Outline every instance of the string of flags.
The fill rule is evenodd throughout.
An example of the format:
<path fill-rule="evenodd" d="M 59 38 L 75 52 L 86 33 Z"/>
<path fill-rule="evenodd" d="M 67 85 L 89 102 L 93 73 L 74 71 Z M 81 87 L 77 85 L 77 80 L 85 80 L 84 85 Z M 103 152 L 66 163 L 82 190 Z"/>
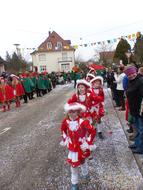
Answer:
<path fill-rule="evenodd" d="M 88 43 L 77 45 L 72 46 L 75 48 L 73 49 L 78 49 L 80 47 L 88 47 L 97 45 L 106 44 L 106 43 L 109 44 L 118 42 L 121 38 L 122 38 L 126 39 L 130 41 L 134 41 L 136 38 L 140 36 L 140 32 L 136 32 L 138 33 L 135 33 L 128 35 L 112 39 L 108 40 L 101 41 L 89 43 Z"/>
<path fill-rule="evenodd" d="M 78 45 L 76 44 L 72 46 L 68 45 L 67 46 L 63 46 L 64 49 L 70 49 L 71 47 L 75 49 L 78 49 L 80 47 L 88 47 L 104 44 L 112 44 L 117 42 L 122 38 L 126 39 L 127 40 L 132 41 L 136 40 L 136 38 L 140 36 L 140 32 L 135 33 L 131 34 L 124 36 L 123 36 L 116 38 L 108 40 L 94 42 L 81 44 Z M 25 50 L 29 51 L 33 51 L 37 49 L 35 48 L 18 48 L 22 51 L 26 51 Z M 58 50 L 58 48 L 58 47 L 54 49 L 57 50 Z M 80 39 L 82 39 L 81 37 Z"/>

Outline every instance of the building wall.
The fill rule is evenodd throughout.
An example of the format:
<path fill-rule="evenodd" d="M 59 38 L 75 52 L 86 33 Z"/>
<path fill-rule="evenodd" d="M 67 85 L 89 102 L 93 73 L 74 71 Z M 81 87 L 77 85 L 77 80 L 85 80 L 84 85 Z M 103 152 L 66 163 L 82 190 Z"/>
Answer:
<path fill-rule="evenodd" d="M 33 66 L 36 66 L 38 68 L 38 72 L 42 72 L 41 68 L 43 68 L 44 69 L 46 65 L 46 71 L 50 73 L 50 72 L 54 71 L 56 72 L 63 71 L 63 65 L 70 64 L 69 69 L 67 69 L 67 71 L 71 71 L 73 66 L 75 65 L 74 51 L 63 51 L 59 52 L 37 53 L 33 55 L 32 54 Z M 65 54 L 66 52 L 67 56 L 65 56 Z"/>
<path fill-rule="evenodd" d="M 0 75 L 2 72 L 6 72 L 5 71 L 4 65 L 0 65 Z"/>

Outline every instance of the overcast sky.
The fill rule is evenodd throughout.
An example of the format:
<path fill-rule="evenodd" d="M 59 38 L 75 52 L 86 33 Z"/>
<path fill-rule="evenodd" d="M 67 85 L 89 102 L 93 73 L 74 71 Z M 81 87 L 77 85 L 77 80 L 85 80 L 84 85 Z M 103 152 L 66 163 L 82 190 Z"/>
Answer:
<path fill-rule="evenodd" d="M 1 1 L 0 22 L 1 26 L 0 33 L 0 56 L 5 57 L 5 52 L 7 51 L 11 54 L 15 48 L 13 44 L 19 43 L 21 48 L 37 48 L 48 36 L 48 32 L 49 30 L 53 31 L 54 30 L 64 39 L 70 39 L 72 42 L 72 44 L 87 43 L 112 39 L 125 35 L 131 34 L 139 31 L 143 32 L 143 0 L 138 0 L 134 1 L 128 0 L 4 0 Z M 80 48 L 77 53 L 87 58 L 93 56 L 93 48 Z M 25 54 L 28 58 L 28 53 L 25 49 Z"/>

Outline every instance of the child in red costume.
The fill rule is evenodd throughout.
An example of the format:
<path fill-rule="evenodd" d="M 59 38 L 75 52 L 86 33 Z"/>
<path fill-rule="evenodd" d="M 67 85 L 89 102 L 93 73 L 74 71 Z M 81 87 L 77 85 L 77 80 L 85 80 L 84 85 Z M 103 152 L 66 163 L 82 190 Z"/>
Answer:
<path fill-rule="evenodd" d="M 89 82 L 94 78 L 95 78 L 95 75 L 94 74 L 88 73 L 86 77 L 86 81 Z"/>
<path fill-rule="evenodd" d="M 12 86 L 14 90 L 14 92 L 16 103 L 16 107 L 20 107 L 20 97 L 24 95 L 25 93 L 24 89 L 20 81 L 19 82 L 19 77 L 17 77 L 17 76 L 13 74 L 11 75 L 12 79 Z"/>
<path fill-rule="evenodd" d="M 82 117 L 88 119 L 92 125 L 92 119 L 90 111 L 90 106 L 91 108 L 92 101 L 98 102 L 100 97 L 99 97 L 92 93 L 89 89 L 91 88 L 91 84 L 85 80 L 83 79 L 81 79 L 77 81 L 76 92 L 72 97 L 72 98 L 68 100 L 68 103 L 72 103 L 77 102 L 85 106 L 86 107 L 86 111 L 82 113 Z"/>
<path fill-rule="evenodd" d="M 3 112 L 7 111 L 6 110 L 6 104 L 8 108 L 8 110 L 10 110 L 10 104 L 11 100 L 15 99 L 14 98 L 14 95 L 13 88 L 7 84 L 5 80 L 2 78 L 0 78 L 0 103 L 2 103 L 3 107 Z"/>
<path fill-rule="evenodd" d="M 67 113 L 67 117 L 63 120 L 61 127 L 62 136 L 62 140 L 60 144 L 63 146 L 67 146 L 68 150 L 69 150 L 67 162 L 71 165 L 71 181 L 72 185 L 71 190 L 77 190 L 79 189 L 78 182 L 78 167 L 81 166 L 82 174 L 84 180 L 88 180 L 89 178 L 88 171 L 88 167 L 86 159 L 90 155 L 90 151 L 96 148 L 96 146 L 92 144 L 93 141 L 96 134 L 96 132 L 92 125 L 91 126 L 88 120 L 83 120 L 80 116 L 80 112 L 83 111 L 85 112 L 86 108 L 85 106 L 78 103 L 69 103 L 71 104 L 66 104 L 64 108 L 66 113 Z"/>
<path fill-rule="evenodd" d="M 100 76 L 98 76 L 93 79 L 92 79 L 90 83 L 91 83 L 92 87 L 92 93 L 96 96 L 98 96 L 99 100 L 100 101 L 92 101 L 92 105 L 90 110 L 91 112 L 92 118 L 97 127 L 97 131 L 99 136 L 99 138 L 103 139 L 102 130 L 102 124 L 101 119 L 104 115 L 105 114 L 104 107 L 104 99 L 103 82 L 103 78 Z"/>

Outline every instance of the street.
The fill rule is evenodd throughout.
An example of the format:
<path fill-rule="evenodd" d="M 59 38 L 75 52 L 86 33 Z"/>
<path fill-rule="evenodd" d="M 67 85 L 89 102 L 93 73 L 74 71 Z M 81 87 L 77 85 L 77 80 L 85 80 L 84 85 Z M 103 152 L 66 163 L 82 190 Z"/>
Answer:
<path fill-rule="evenodd" d="M 70 171 L 69 166 L 66 162 L 67 154 L 66 148 L 60 146 L 59 143 L 61 139 L 60 132 L 60 125 L 64 115 L 63 107 L 67 100 L 74 92 L 72 83 L 67 85 L 58 86 L 53 91 L 41 98 L 36 98 L 27 104 L 22 104 L 21 108 L 18 109 L 14 108 L 9 112 L 4 113 L 0 112 L 0 190 L 69 190 L 70 186 Z M 106 114 L 103 119 L 104 127 L 104 133 L 105 139 L 101 140 L 96 136 L 96 142 L 97 148 L 93 153 L 93 159 L 88 161 L 89 165 L 89 169 L 91 181 L 86 185 L 81 185 L 81 190 L 143 190 L 143 178 L 134 156 L 128 147 L 128 142 L 121 123 L 115 110 L 113 107 L 109 91 L 105 89 L 106 100 L 105 102 Z"/>

